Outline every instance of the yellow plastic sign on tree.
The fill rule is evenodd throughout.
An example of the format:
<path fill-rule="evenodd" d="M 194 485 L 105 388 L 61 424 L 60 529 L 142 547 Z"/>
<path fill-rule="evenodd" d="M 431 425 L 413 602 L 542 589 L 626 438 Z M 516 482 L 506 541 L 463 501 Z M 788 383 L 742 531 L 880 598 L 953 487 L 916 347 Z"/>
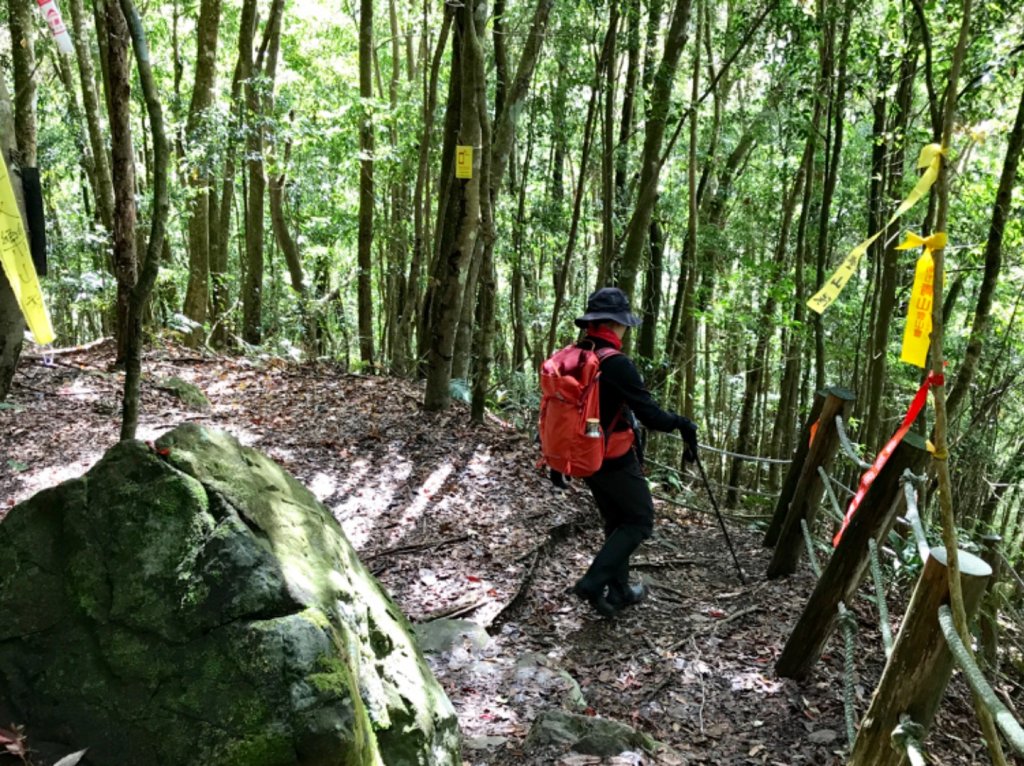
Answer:
<path fill-rule="evenodd" d="M 937 179 L 944 151 L 939 144 L 929 144 L 923 148 L 918 158 L 917 167 L 926 169 L 909 195 L 904 199 L 883 228 L 856 246 L 844 259 L 840 266 L 813 297 L 807 301 L 807 306 L 821 315 L 836 299 L 856 270 L 862 257 L 873 242 L 904 213 L 916 204 L 928 191 Z"/>
<path fill-rule="evenodd" d="M 457 145 L 456 150 L 456 178 L 463 179 L 471 179 L 473 176 L 473 147 Z"/>
<path fill-rule="evenodd" d="M 934 294 L 934 261 L 932 255 L 933 250 L 944 248 L 948 239 L 944 232 L 938 232 L 926 238 L 910 233 L 905 241 L 895 249 L 906 250 L 923 246 L 925 251 L 918 259 L 915 269 L 915 275 L 904 332 L 900 360 L 921 368 L 926 368 L 932 323 L 932 310 Z"/>
<path fill-rule="evenodd" d="M 54 335 L 30 252 L 20 211 L 17 204 L 4 158 L 0 151 L 0 263 L 36 343 L 43 345 L 53 343 Z"/>

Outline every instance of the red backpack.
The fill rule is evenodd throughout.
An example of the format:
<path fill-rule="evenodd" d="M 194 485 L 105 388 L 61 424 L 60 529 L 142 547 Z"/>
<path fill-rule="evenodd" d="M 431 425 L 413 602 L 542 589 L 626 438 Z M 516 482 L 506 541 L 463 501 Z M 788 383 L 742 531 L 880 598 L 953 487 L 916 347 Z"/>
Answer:
<path fill-rule="evenodd" d="M 612 422 L 609 436 L 600 425 L 599 386 L 601 361 L 621 352 L 611 348 L 587 349 L 569 346 L 556 352 L 542 364 L 540 372 L 541 399 L 539 428 L 542 456 L 541 463 L 564 475 L 575 477 L 588 477 L 598 470 L 606 457 L 617 457 L 626 453 L 633 444 L 633 430 L 615 431 L 614 427 L 621 413 L 617 414 Z"/>

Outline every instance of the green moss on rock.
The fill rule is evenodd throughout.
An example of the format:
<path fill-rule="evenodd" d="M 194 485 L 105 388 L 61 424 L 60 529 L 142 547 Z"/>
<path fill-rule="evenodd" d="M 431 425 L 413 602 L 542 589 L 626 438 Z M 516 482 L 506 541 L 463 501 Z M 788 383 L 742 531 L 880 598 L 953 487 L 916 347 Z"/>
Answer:
<path fill-rule="evenodd" d="M 279 466 L 225 434 L 183 425 L 158 441 L 159 454 L 137 441 L 116 445 L 86 476 L 40 494 L 12 510 L 0 525 L 0 698 L 8 701 L 8 714 L 32 727 L 36 737 L 88 748 L 92 766 L 177 766 L 182 763 L 223 766 L 334 765 L 442 766 L 461 763 L 455 713 L 410 636 L 408 623 L 361 563 L 332 515 Z"/>

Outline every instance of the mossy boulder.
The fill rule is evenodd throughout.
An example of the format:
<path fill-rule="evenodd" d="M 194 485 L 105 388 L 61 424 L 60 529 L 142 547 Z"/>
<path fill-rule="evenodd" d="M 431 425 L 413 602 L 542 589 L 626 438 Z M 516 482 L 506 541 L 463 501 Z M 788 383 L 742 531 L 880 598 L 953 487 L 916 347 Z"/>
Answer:
<path fill-rule="evenodd" d="M 117 444 L 84 476 L 44 491 L 12 509 L 0 524 L 0 720 L 25 724 L 29 741 L 60 743 L 69 751 L 89 747 L 84 764 L 128 766 L 321 766 L 442 766 L 461 763 L 457 722 L 453 708 L 424 661 L 403 615 L 359 560 L 336 520 L 304 487 L 272 461 L 223 433 L 186 425 L 163 436 L 153 449 L 137 441 Z"/>

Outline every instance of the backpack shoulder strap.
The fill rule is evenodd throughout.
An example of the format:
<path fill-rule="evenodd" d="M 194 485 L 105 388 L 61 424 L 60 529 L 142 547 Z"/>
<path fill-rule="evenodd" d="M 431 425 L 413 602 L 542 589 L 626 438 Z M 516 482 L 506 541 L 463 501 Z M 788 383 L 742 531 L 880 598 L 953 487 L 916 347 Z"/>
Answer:
<path fill-rule="evenodd" d="M 594 353 L 598 356 L 599 361 L 602 362 L 606 359 L 617 355 L 621 355 L 622 352 L 614 348 L 608 347 L 604 347 L 595 349 Z"/>

